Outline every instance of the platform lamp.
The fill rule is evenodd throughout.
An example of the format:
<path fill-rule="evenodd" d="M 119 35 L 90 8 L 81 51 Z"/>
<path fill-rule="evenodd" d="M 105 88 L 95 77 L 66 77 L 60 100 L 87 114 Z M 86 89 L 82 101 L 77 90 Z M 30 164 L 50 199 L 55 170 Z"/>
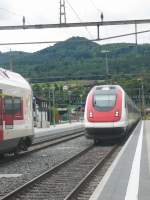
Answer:
<path fill-rule="evenodd" d="M 50 96 L 50 91 L 52 91 L 52 113 L 53 119 L 52 119 L 54 127 L 56 123 L 55 118 L 55 87 L 54 86 L 50 89 L 49 94 Z"/>
<path fill-rule="evenodd" d="M 139 91 L 141 98 L 141 112 L 143 120 L 145 117 L 145 102 L 144 89 L 143 78 L 141 78 L 137 80 L 140 82 L 140 87 Z M 140 91 L 141 91 L 141 92 L 140 93 Z"/>
<path fill-rule="evenodd" d="M 72 91 L 68 90 L 68 100 L 69 102 L 68 111 L 69 123 L 71 123 L 71 92 Z"/>
<path fill-rule="evenodd" d="M 49 87 L 48 92 L 48 98 L 49 106 L 48 104 L 49 116 L 49 124 L 51 121 L 51 89 Z"/>

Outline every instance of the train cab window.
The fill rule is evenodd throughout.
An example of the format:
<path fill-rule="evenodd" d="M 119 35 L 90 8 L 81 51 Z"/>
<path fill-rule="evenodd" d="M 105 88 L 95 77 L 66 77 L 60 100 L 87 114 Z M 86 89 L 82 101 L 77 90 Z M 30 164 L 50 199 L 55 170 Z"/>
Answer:
<path fill-rule="evenodd" d="M 97 94 L 95 95 L 94 96 L 94 107 L 99 110 L 104 111 L 108 111 L 112 109 L 115 105 L 116 101 L 116 95 L 114 94 Z"/>

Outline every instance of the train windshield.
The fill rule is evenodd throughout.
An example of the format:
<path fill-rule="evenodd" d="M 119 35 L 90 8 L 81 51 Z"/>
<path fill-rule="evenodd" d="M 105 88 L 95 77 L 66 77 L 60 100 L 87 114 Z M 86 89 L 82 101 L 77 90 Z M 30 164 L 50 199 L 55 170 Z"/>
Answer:
<path fill-rule="evenodd" d="M 108 111 L 112 109 L 115 105 L 116 99 L 116 95 L 114 94 L 95 94 L 94 97 L 94 106 L 95 108 L 100 110 L 103 111 Z"/>

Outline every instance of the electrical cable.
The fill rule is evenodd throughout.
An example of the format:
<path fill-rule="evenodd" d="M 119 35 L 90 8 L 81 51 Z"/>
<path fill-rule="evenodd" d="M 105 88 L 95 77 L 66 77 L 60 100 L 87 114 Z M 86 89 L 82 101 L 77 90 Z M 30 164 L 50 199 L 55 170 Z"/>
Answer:
<path fill-rule="evenodd" d="M 14 15 L 18 16 L 22 16 L 22 15 L 10 10 L 0 7 L 0 10 L 2 10 L 11 14 Z"/>
<path fill-rule="evenodd" d="M 93 6 L 97 11 L 98 13 L 102 12 L 99 8 L 98 9 L 94 1 L 92 0 L 90 0 L 90 1 Z"/>
<path fill-rule="evenodd" d="M 139 31 L 135 33 L 135 32 L 130 33 L 126 34 L 124 34 L 113 36 L 108 37 L 104 38 L 100 38 L 99 40 L 97 39 L 92 41 L 98 41 L 112 39 L 122 37 L 130 36 L 133 35 L 146 33 L 150 32 L 150 30 L 142 30 L 144 31 Z"/>
<path fill-rule="evenodd" d="M 66 1 L 76 16 L 79 20 L 81 23 L 82 21 L 81 19 L 75 10 L 72 6 L 68 1 L 69 0 L 66 0 Z M 93 36 L 86 26 L 85 27 L 85 28 L 92 40 Z"/>
<path fill-rule="evenodd" d="M 50 43 L 54 44 L 60 42 L 64 42 L 62 41 L 37 41 L 33 42 L 18 42 L 10 43 L 12 42 L 8 43 L 0 43 L 1 47 L 3 45 L 18 45 L 33 44 L 46 44 Z M 142 30 L 144 31 L 139 31 L 136 33 L 134 32 L 126 34 L 119 35 L 107 37 L 105 38 L 100 38 L 99 40 L 97 39 L 93 39 L 88 41 L 99 41 L 112 39 L 116 38 L 129 36 L 137 34 L 141 34 L 150 32 L 150 30 Z"/>
<path fill-rule="evenodd" d="M 0 7 L 0 10 L 2 10 L 11 14 L 14 15 L 21 17 L 23 17 L 25 15 L 21 14 L 17 13 L 8 9 L 7 9 Z M 25 16 L 27 22 L 28 22 L 29 25 L 30 23 L 27 17 Z"/>

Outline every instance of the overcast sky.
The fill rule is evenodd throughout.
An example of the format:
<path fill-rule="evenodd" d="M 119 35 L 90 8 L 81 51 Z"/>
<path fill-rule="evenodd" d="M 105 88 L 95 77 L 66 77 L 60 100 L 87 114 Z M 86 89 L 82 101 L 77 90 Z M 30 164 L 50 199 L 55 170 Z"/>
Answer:
<path fill-rule="evenodd" d="M 142 19 L 150 19 L 150 0 L 85 0 L 66 0 L 66 10 L 67 22 L 100 21 L 100 13 L 103 12 L 105 21 L 112 20 L 119 20 Z M 59 23 L 59 0 L 0 0 L 0 25 L 22 25 L 22 17 L 25 16 L 26 18 L 26 24 L 55 23 Z M 85 28 L 70 28 L 66 29 L 52 29 L 30 30 L 6 31 L 0 31 L 0 43 L 9 42 L 50 41 L 64 40 L 70 37 L 75 36 L 80 36 L 92 39 L 96 38 L 96 28 L 88 28 L 88 30 Z M 129 33 L 134 31 L 134 26 L 119 26 L 111 27 L 113 26 L 102 27 L 100 32 L 101 37 L 106 37 L 120 34 Z M 42 45 L 28 45 L 6 46 L 0 46 L 0 51 L 18 50 L 30 52 L 33 52 L 51 45 L 49 44 L 44 44 Z M 100 44 L 106 43 L 127 42 L 135 42 L 134 36 L 130 36 L 119 39 L 108 40 L 104 42 L 100 42 Z M 150 33 L 146 33 L 138 36 L 138 43 L 150 43 Z M 150 29 L 150 25 L 149 24 L 145 25 L 138 25 L 138 31 Z M 79 17 L 78 18 L 72 9 L 73 8 Z"/>

